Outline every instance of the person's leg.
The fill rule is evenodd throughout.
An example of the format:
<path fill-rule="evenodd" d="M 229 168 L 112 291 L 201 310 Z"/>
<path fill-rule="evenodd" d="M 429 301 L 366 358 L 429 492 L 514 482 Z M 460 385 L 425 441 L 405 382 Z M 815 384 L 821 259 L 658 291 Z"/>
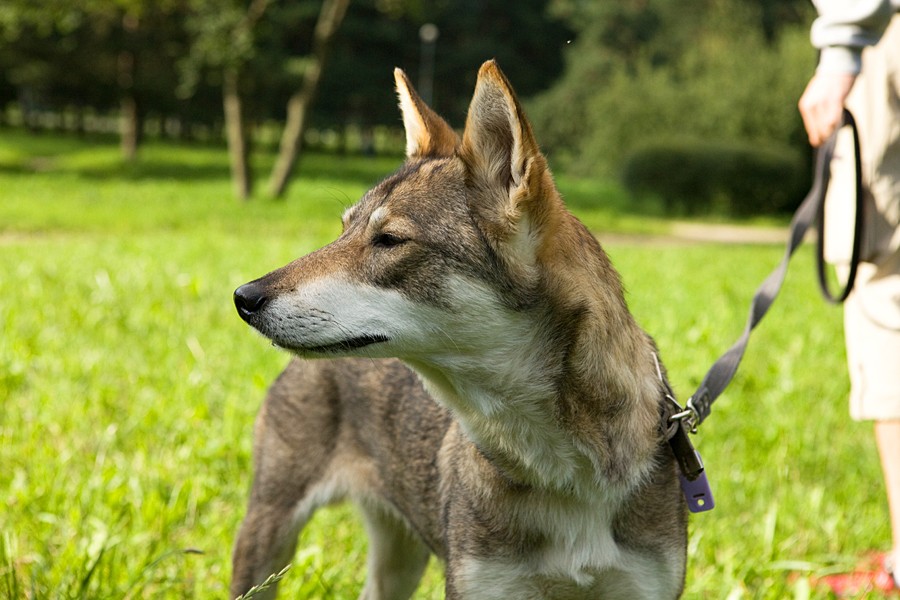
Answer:
<path fill-rule="evenodd" d="M 875 421 L 875 433 L 883 471 L 890 515 L 893 541 L 891 563 L 894 573 L 895 580 L 900 580 L 898 572 L 900 568 L 900 420 Z"/>
<path fill-rule="evenodd" d="M 885 592 L 900 589 L 900 582 L 896 582 L 885 570 L 900 571 L 900 419 L 896 418 L 900 393 L 897 380 L 897 358 L 900 354 L 900 339 L 894 328 L 886 328 L 873 321 L 861 297 L 878 271 L 874 264 L 860 263 L 856 288 L 844 304 L 845 334 L 848 368 L 851 382 L 850 413 L 855 421 L 874 421 L 874 433 L 883 471 L 888 503 L 893 540 L 890 552 L 883 554 L 879 552 L 872 553 L 851 572 L 832 574 L 813 579 L 817 585 L 824 585 L 839 597 L 859 596 L 875 590 Z"/>

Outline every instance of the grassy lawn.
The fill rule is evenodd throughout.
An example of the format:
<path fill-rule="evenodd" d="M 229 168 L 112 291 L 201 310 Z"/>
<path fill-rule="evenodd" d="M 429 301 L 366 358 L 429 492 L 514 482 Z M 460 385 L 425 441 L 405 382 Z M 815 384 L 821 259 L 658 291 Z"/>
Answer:
<path fill-rule="evenodd" d="M 232 540 L 243 514 L 249 485 L 252 423 L 266 388 L 289 359 L 237 319 L 230 298 L 238 285 L 323 244 L 340 231 L 339 214 L 369 186 L 398 165 L 400 160 L 308 155 L 285 203 L 259 199 L 243 205 L 232 200 L 223 151 L 151 143 L 137 165 L 122 166 L 114 144 L 24 135 L 0 129 L 0 496 L 0 598 L 205 598 L 226 596 Z M 890 545 L 883 487 L 869 424 L 849 422 L 840 311 L 824 304 L 816 295 L 810 250 L 802 249 L 782 295 L 756 335 L 737 377 L 695 440 L 704 457 L 718 505 L 714 512 L 692 517 L 686 598 L 828 598 L 808 585 L 806 575 L 850 567 L 861 552 Z M 690 395 L 713 360 L 728 347 L 741 330 L 752 291 L 779 259 L 783 249 L 775 246 L 666 245 L 621 242 L 606 245 L 627 286 L 629 303 L 642 325 L 655 336 L 680 396 Z M 294 564 L 282 583 L 283 597 L 355 599 L 364 578 L 365 542 L 358 519 L 346 508 L 323 510 L 304 534 Z M 665 233 L 667 223 L 645 207 L 631 206 L 614 184 L 563 179 L 559 181 L 574 211 L 599 233 Z M 442 569 L 433 563 L 416 598 L 442 598 Z M 270 157 L 261 157 L 258 171 L 264 174 Z"/>

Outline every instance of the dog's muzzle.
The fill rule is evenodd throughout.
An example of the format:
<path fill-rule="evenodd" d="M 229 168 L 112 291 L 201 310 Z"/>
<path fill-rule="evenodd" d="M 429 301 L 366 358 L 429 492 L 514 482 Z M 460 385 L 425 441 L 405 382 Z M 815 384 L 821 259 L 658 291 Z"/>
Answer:
<path fill-rule="evenodd" d="M 241 286 L 235 290 L 233 297 L 236 308 L 238 313 L 242 319 L 250 323 L 252 318 L 259 313 L 269 300 L 262 286 L 255 282 L 251 282 Z"/>

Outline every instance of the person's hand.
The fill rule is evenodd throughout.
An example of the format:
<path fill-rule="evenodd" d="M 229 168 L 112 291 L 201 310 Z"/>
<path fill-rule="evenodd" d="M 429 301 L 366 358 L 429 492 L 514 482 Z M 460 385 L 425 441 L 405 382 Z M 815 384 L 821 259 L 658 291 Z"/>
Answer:
<path fill-rule="evenodd" d="M 798 104 L 805 128 L 812 146 L 817 147 L 826 141 L 840 124 L 844 103 L 856 79 L 856 75 L 851 73 L 840 73 L 824 72 L 815 74 L 808 84 Z"/>

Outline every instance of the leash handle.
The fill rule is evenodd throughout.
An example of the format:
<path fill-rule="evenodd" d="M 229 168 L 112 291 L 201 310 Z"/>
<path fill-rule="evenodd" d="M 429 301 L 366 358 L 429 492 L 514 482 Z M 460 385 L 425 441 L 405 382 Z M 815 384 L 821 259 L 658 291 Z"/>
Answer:
<path fill-rule="evenodd" d="M 786 250 L 781 262 L 759 286 L 752 299 L 748 318 L 741 336 L 710 368 L 696 391 L 688 400 L 685 421 L 688 428 L 693 430 L 710 415 L 712 404 L 732 380 L 743 357 L 751 333 L 770 308 L 783 284 L 791 258 L 801 243 L 811 224 L 815 221 L 821 225 L 822 219 L 820 215 L 830 179 L 830 162 L 835 152 L 836 132 L 815 152 L 813 185 L 792 218 Z M 854 245 L 858 244 L 861 237 L 861 193 L 857 189 L 857 221 Z M 851 126 L 854 132 L 854 141 L 858 144 L 858 136 L 852 115 L 844 109 L 844 124 Z M 848 294 L 853 278 L 844 292 Z M 859 161 L 858 146 L 855 157 Z M 854 263 L 859 258 L 856 250 Z M 861 171 L 857 163 L 857 175 Z M 824 238 L 820 230 L 819 240 Z"/>
<path fill-rule="evenodd" d="M 858 130 L 854 117 L 848 110 L 844 108 L 842 127 L 848 126 L 852 132 L 854 159 L 855 187 L 854 192 L 855 196 L 854 201 L 855 209 L 851 255 L 847 280 L 843 288 L 839 293 L 835 294 L 830 289 L 826 272 L 826 263 L 824 255 L 825 239 L 825 202 L 823 197 L 817 219 L 818 235 L 816 260 L 819 285 L 823 298 L 833 304 L 839 304 L 845 301 L 853 289 L 860 259 L 863 233 L 863 198 L 860 143 Z"/>

